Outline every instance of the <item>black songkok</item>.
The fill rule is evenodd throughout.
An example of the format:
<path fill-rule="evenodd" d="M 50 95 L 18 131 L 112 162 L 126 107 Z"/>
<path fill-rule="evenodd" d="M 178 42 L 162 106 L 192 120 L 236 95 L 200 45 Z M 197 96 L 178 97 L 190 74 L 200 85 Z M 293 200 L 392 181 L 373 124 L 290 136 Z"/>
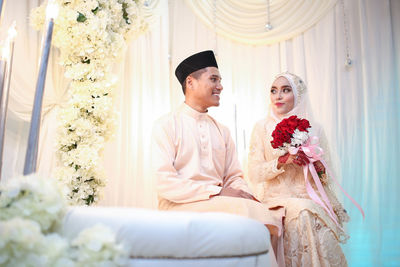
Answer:
<path fill-rule="evenodd" d="M 183 83 L 188 76 L 192 73 L 198 70 L 208 67 L 214 67 L 218 68 L 218 67 L 213 51 L 209 50 L 201 52 L 200 52 L 189 57 L 182 61 L 178 66 L 175 71 L 175 74 L 180 83 L 183 84 Z"/>

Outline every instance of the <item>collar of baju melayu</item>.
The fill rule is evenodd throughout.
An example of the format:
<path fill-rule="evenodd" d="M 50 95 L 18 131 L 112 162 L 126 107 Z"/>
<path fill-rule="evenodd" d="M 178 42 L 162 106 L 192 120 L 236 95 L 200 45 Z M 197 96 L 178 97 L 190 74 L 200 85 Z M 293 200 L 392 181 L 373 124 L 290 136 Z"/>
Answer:
<path fill-rule="evenodd" d="M 185 103 L 183 103 L 180 108 L 179 110 L 183 113 L 189 115 L 191 117 L 195 118 L 196 120 L 201 119 L 207 118 L 209 117 L 208 112 L 209 111 L 202 113 L 203 112 L 199 112 L 191 107 Z"/>
<path fill-rule="evenodd" d="M 221 129 L 219 124 L 215 121 L 215 119 L 208 114 L 208 110 L 207 112 L 199 112 L 191 107 L 185 103 L 182 103 L 178 110 L 179 112 L 189 116 L 195 119 L 196 120 L 206 119 L 215 125 L 222 137 L 223 135 L 222 129 Z"/>

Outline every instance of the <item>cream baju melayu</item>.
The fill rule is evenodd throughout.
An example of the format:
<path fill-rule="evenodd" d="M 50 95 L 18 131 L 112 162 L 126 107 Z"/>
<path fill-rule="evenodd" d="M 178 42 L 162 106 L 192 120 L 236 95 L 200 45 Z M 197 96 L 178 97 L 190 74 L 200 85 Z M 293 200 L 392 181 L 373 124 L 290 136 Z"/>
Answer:
<path fill-rule="evenodd" d="M 252 200 L 232 197 L 217 196 L 223 187 L 228 187 L 249 192 L 249 188 L 243 178 L 243 174 L 237 157 L 234 143 L 227 128 L 217 122 L 206 113 L 200 113 L 184 103 L 178 109 L 159 119 L 154 125 L 152 141 L 152 161 L 157 181 L 157 187 L 159 199 L 159 209 L 168 210 L 196 211 L 203 212 L 225 212 L 248 217 L 258 220 L 267 226 L 271 234 L 276 236 L 280 235 L 283 211 L 279 215 L 279 210 L 273 214 L 262 204 Z"/>

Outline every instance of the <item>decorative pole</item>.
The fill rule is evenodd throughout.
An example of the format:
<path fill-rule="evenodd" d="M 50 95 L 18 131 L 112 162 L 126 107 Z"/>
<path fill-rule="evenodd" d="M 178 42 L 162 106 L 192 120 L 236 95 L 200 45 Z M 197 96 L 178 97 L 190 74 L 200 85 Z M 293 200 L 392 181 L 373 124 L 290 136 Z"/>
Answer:
<path fill-rule="evenodd" d="M 8 30 L 8 35 L 2 51 L 0 63 L 0 181 L 2 176 L 3 155 L 4 147 L 6 116 L 7 117 L 8 100 L 10 84 L 13 58 L 14 41 L 17 34 L 16 27 L 16 23 L 15 20 Z"/>
<path fill-rule="evenodd" d="M 4 0 L 0 0 L 0 26 L 1 24 L 2 18 L 3 16 L 2 17 L 3 13 L 3 7 L 6 1 Z"/>
<path fill-rule="evenodd" d="M 26 155 L 23 175 L 27 175 L 36 172 L 37 164 L 38 147 L 40 130 L 41 114 L 43 96 L 48 64 L 48 61 L 50 52 L 54 23 L 54 19 L 58 13 L 58 7 L 54 0 L 50 0 L 47 6 L 46 11 L 46 20 L 48 23 L 44 41 L 42 47 L 39 71 L 36 87 L 35 96 L 32 114 Z"/>
<path fill-rule="evenodd" d="M 234 119 L 235 135 L 235 142 L 237 148 L 238 146 L 238 140 L 237 125 L 237 105 L 238 104 L 234 103 Z"/>

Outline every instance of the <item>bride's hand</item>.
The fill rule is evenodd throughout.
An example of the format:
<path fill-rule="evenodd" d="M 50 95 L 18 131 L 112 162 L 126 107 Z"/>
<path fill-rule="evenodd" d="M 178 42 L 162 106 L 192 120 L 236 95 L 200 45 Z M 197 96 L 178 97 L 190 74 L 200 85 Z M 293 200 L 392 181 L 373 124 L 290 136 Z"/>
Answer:
<path fill-rule="evenodd" d="M 278 158 L 278 165 L 277 167 L 279 168 L 285 164 L 289 164 L 294 163 L 300 166 L 303 166 L 308 164 L 309 163 L 309 159 L 308 158 L 303 151 L 298 151 L 298 153 L 293 155 L 288 153 Z"/>
<path fill-rule="evenodd" d="M 313 163 L 317 173 L 321 173 L 321 174 L 325 173 L 325 168 L 323 164 L 319 161 L 317 161 Z"/>

